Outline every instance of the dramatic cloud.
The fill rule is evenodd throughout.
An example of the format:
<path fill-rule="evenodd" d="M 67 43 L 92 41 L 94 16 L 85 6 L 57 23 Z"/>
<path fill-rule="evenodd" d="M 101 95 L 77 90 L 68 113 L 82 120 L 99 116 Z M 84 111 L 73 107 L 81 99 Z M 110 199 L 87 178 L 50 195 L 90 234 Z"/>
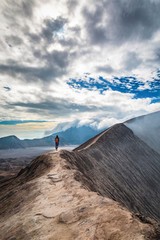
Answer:
<path fill-rule="evenodd" d="M 12 35 L 7 37 L 6 38 L 6 42 L 10 47 L 15 46 L 17 46 L 18 44 L 18 46 L 22 44 L 23 42 L 24 41 L 20 38 L 16 36 Z"/>
<path fill-rule="evenodd" d="M 21 0 L 17 1 L 1 0 L 0 5 L 1 14 L 0 19 L 0 48 L 1 52 L 0 61 L 0 83 L 1 121 L 16 120 L 26 120 L 68 122 L 81 122 L 89 124 L 100 129 L 135 116 L 159 110 L 160 106 L 160 74 L 159 70 L 160 58 L 160 1 L 156 0 L 111 0 L 102 0 L 98 1 L 92 0 L 85 1 L 67 0 L 58 1 L 54 0 Z"/>
<path fill-rule="evenodd" d="M 149 1 L 141 0 L 143 1 L 134 0 L 136 1 L 128 0 L 122 0 L 118 1 L 115 0 L 111 1 L 103 1 L 97 2 L 99 3 L 94 2 L 95 8 L 90 10 L 88 7 L 84 7 L 83 12 L 86 22 L 88 36 L 93 44 L 100 44 L 102 43 L 107 44 L 107 42 L 114 44 L 122 44 L 123 42 L 139 40 L 146 40 L 152 38 L 153 34 L 159 29 L 160 14 L 159 16 L 160 2 L 158 1 Z"/>
<path fill-rule="evenodd" d="M 60 17 L 60 18 L 53 20 L 55 19 L 45 19 L 44 22 L 44 27 L 42 28 L 41 37 L 42 37 L 48 42 L 52 42 L 58 33 L 61 33 L 63 30 L 63 26 L 65 25 L 66 21 L 66 19 L 64 19 Z"/>

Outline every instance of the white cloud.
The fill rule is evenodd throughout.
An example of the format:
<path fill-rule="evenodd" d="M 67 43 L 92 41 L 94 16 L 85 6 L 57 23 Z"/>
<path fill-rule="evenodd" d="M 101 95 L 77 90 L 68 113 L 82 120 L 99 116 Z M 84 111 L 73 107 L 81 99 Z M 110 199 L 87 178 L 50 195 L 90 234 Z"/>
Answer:
<path fill-rule="evenodd" d="M 150 98 L 145 98 L 135 99 L 133 94 L 129 93 L 123 93 L 109 89 L 101 94 L 99 90 L 95 87 L 91 89 L 73 89 L 65 83 L 71 78 L 78 79 L 84 79 L 88 83 L 90 77 L 95 78 L 98 83 L 102 82 L 99 78 L 100 75 L 112 83 L 114 77 L 120 78 L 125 77 L 136 77 L 137 81 L 145 84 L 138 87 L 138 90 L 151 89 L 150 82 L 157 77 L 157 71 L 159 67 L 160 59 L 159 36 L 160 36 L 159 1 L 147 1 L 135 2 L 130 0 L 126 2 L 122 0 L 118 1 L 98 1 L 93 0 L 85 1 L 65 0 L 59 1 L 49 0 L 45 1 L 35 0 L 30 1 L 24 0 L 17 1 L 1 0 L 0 7 L 2 13 L 0 17 L 0 32 L 1 36 L 0 45 L 1 52 L 0 61 L 0 83 L 1 119 L 20 119 L 25 120 L 29 119 L 38 120 L 56 120 L 58 122 L 79 120 L 79 124 L 87 123 L 96 126 L 100 128 L 127 118 L 155 111 L 160 107 L 159 103 L 152 103 Z M 128 84 L 128 89 L 132 89 L 132 80 Z M 12 91 L 6 91 L 5 87 L 9 87 Z M 91 73 L 85 79 L 85 73 Z"/>

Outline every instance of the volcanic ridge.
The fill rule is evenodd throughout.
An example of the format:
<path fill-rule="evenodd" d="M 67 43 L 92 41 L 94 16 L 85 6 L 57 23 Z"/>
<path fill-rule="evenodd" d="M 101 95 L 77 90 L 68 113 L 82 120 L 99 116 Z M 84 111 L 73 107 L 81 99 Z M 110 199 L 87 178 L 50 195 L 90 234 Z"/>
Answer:
<path fill-rule="evenodd" d="M 98 240 L 156 240 L 160 239 L 160 233 L 159 229 L 160 219 L 160 211 L 159 207 L 160 193 L 160 188 L 159 184 L 160 176 L 160 155 L 140 139 L 127 127 L 123 124 L 117 124 L 106 130 L 70 152 L 63 150 L 56 152 L 50 152 L 40 156 L 35 159 L 25 168 L 20 171 L 15 177 L 1 183 L 0 198 L 0 239 L 5 240 L 17 239 L 30 240 L 30 239 L 37 240 L 41 239 L 45 240 Z"/>

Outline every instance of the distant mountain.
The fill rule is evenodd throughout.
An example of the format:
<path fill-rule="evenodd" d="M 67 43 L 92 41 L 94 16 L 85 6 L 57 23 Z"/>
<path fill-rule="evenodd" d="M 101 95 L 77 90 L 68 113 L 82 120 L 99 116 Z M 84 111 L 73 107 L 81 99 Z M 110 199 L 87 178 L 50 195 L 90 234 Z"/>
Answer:
<path fill-rule="evenodd" d="M 24 146 L 21 140 L 15 136 L 14 135 L 10 135 L 12 136 L 4 137 L 0 138 L 0 149 L 10 149 L 14 148 L 15 149 L 20 148 L 24 148 Z"/>
<path fill-rule="evenodd" d="M 59 137 L 63 139 L 63 138 L 67 140 L 70 144 L 74 145 L 78 145 L 83 143 L 84 142 L 88 140 L 96 135 L 102 131 L 98 130 L 95 130 L 92 128 L 88 126 L 83 126 L 79 127 L 72 127 L 62 132 L 55 133 L 54 136 L 58 135 Z"/>
<path fill-rule="evenodd" d="M 54 144 L 54 137 L 55 139 L 54 135 L 51 135 L 43 138 L 37 139 L 29 139 L 21 140 L 23 144 L 24 147 L 41 147 L 44 146 L 42 147 L 46 146 L 44 147 L 49 146 L 53 146 Z M 61 146 L 67 145 L 71 145 L 70 144 L 66 139 L 62 138 L 61 139 Z"/>
<path fill-rule="evenodd" d="M 15 136 L 10 136 L 2 138 L 0 138 L 0 149 L 22 148 L 31 147 L 54 146 L 54 139 L 57 134 L 60 138 L 60 146 L 71 145 L 79 145 L 100 133 L 100 131 L 92 128 L 88 126 L 83 126 L 79 127 L 75 126 L 73 126 L 63 131 L 53 132 L 55 133 L 42 138 L 36 139 L 29 139 L 21 140 Z M 153 149 L 159 153 L 160 153 L 160 111 L 153 113 L 135 118 L 132 119 L 125 122 L 124 124 L 133 131 L 136 136 L 137 136 L 146 143 Z"/>
<path fill-rule="evenodd" d="M 155 150 L 160 153 L 160 111 L 156 112 L 135 118 L 132 119 L 125 122 L 124 124 L 133 131 L 135 135 L 136 135 L 142 140 L 148 144 L 149 146 Z"/>
<path fill-rule="evenodd" d="M 25 147 L 29 147 L 46 146 L 53 146 L 54 144 L 54 140 L 56 135 L 58 135 L 60 139 L 60 144 L 61 146 L 68 145 L 77 145 L 81 144 L 91 138 L 98 134 L 101 131 L 97 131 L 87 126 L 84 126 L 80 127 L 72 127 L 64 131 L 55 133 L 49 136 L 39 139 L 27 140 L 23 140 L 23 144 Z"/>
<path fill-rule="evenodd" d="M 49 136 L 43 138 L 37 139 L 29 139 L 21 140 L 14 136 L 4 137 L 6 138 L 0 138 L 0 149 L 20 148 L 31 147 L 51 146 L 55 145 L 54 144 L 54 139 L 56 135 L 58 135 L 60 139 L 60 146 L 71 145 L 79 145 L 98 134 L 100 131 L 94 129 L 88 126 L 83 126 L 79 127 L 72 127 L 64 131 L 55 133 Z M 13 143 L 14 141 L 14 145 Z"/>

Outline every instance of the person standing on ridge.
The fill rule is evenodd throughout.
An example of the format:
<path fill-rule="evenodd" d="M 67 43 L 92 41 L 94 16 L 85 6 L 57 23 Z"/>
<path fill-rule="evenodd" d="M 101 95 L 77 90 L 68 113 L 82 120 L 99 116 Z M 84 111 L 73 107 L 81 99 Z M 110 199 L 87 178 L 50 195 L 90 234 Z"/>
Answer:
<path fill-rule="evenodd" d="M 59 143 L 59 139 L 58 134 L 55 138 L 55 147 L 57 151 L 58 149 Z"/>

